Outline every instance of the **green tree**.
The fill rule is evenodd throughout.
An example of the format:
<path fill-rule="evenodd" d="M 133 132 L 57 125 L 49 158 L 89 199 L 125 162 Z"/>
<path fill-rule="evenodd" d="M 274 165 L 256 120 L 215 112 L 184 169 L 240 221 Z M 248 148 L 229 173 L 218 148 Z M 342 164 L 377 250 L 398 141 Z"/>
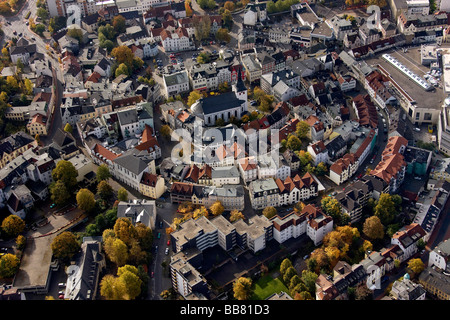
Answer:
<path fill-rule="evenodd" d="M 77 203 L 79 208 L 84 211 L 86 212 L 90 212 L 95 206 L 95 196 L 89 189 L 83 188 L 78 191 L 78 192 L 76 196 Z"/>
<path fill-rule="evenodd" d="M 71 232 L 65 231 L 55 237 L 52 242 L 51 245 L 52 252 L 54 256 L 62 260 L 66 261 L 72 258 L 81 248 L 79 243 L 75 235 Z"/>
<path fill-rule="evenodd" d="M 252 282 L 250 278 L 243 277 L 239 277 L 233 284 L 233 288 L 234 296 L 237 300 L 248 300 L 251 296 L 253 292 L 252 291 Z"/>
<path fill-rule="evenodd" d="M 169 126 L 167 125 L 163 125 L 160 130 L 160 134 L 165 138 L 169 138 L 171 134 L 171 130 Z"/>
<path fill-rule="evenodd" d="M 282 276 L 285 274 L 286 270 L 293 266 L 291 260 L 287 258 L 286 258 L 281 262 L 280 267 L 280 272 Z"/>
<path fill-rule="evenodd" d="M 223 24 L 226 28 L 231 29 L 233 24 L 233 18 L 230 11 L 225 9 L 221 16 L 222 16 L 222 20 Z"/>
<path fill-rule="evenodd" d="M 130 76 L 130 71 L 129 69 L 125 63 L 121 63 L 116 69 L 115 72 L 115 76 L 117 77 L 123 74 L 128 76 L 129 74 Z"/>
<path fill-rule="evenodd" d="M 105 200 L 109 199 L 113 194 L 113 190 L 111 186 L 109 185 L 107 181 L 103 180 L 97 185 L 97 194 L 100 195 L 101 198 Z"/>
<path fill-rule="evenodd" d="M 71 193 L 68 191 L 66 186 L 62 180 L 56 182 L 54 182 L 49 186 L 51 197 L 51 199 L 55 204 L 59 206 L 67 203 L 67 202 L 71 197 Z"/>
<path fill-rule="evenodd" d="M 101 164 L 97 169 L 96 176 L 97 182 L 106 181 L 110 178 L 111 178 L 111 174 L 109 168 L 106 164 Z"/>
<path fill-rule="evenodd" d="M 76 179 L 78 175 L 77 171 L 71 162 L 66 160 L 60 160 L 57 164 L 55 169 L 53 169 L 52 173 L 52 177 L 55 182 L 61 181 L 66 187 L 68 192 L 70 193 L 74 191 L 77 184 L 77 180 Z"/>
<path fill-rule="evenodd" d="M 121 201 L 127 201 L 128 199 L 128 194 L 127 190 L 123 187 L 121 187 L 118 191 L 118 200 Z"/>
<path fill-rule="evenodd" d="M 16 215 L 11 214 L 4 219 L 1 225 L 2 231 L 6 236 L 11 237 L 15 237 L 22 233 L 25 227 L 25 223 L 21 218 Z"/>
<path fill-rule="evenodd" d="M 216 33 L 215 38 L 216 36 L 217 41 L 222 42 L 224 41 L 228 43 L 229 41 L 230 43 L 231 37 L 229 33 L 229 30 L 225 28 L 219 28 L 217 32 Z"/>
<path fill-rule="evenodd" d="M 38 17 L 42 19 L 42 20 L 46 20 L 48 18 L 49 14 L 49 13 L 46 9 L 41 7 L 42 8 L 38 8 L 36 13 Z"/>
<path fill-rule="evenodd" d="M 285 284 L 289 285 L 290 282 L 293 276 L 297 275 L 297 273 L 294 267 L 292 267 L 292 266 L 288 268 L 283 275 L 283 280 Z"/>
<path fill-rule="evenodd" d="M 296 135 L 301 139 L 307 138 L 308 133 L 310 132 L 310 128 L 309 124 L 305 121 L 301 121 L 297 124 L 296 129 Z"/>
<path fill-rule="evenodd" d="M 286 145 L 287 148 L 291 150 L 296 151 L 300 150 L 302 144 L 300 139 L 294 135 L 290 134 L 288 137 Z"/>
<path fill-rule="evenodd" d="M 303 269 L 301 279 L 302 281 L 305 285 L 308 291 L 311 295 L 315 295 L 315 284 L 318 277 L 318 275 L 312 271 L 304 270 Z"/>
<path fill-rule="evenodd" d="M 16 274 L 18 270 L 20 265 L 20 261 L 18 257 L 15 255 L 7 253 L 1 257 L 0 258 L 0 278 L 11 278 Z"/>
<path fill-rule="evenodd" d="M 393 200 L 391 195 L 386 193 L 382 193 L 380 196 L 374 209 L 374 213 L 380 220 L 383 225 L 389 225 L 395 218 L 397 212 L 396 211 L 395 204 Z"/>

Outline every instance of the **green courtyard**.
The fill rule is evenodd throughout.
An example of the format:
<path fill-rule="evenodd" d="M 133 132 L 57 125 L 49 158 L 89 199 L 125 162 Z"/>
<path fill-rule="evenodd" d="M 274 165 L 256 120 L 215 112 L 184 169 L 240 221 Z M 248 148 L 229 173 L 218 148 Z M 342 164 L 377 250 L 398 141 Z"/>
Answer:
<path fill-rule="evenodd" d="M 275 293 L 279 293 L 283 291 L 289 294 L 289 290 L 279 278 L 277 277 L 274 278 L 272 273 L 262 277 L 256 282 L 254 284 L 254 289 L 253 296 L 250 298 L 253 300 L 263 300 Z"/>

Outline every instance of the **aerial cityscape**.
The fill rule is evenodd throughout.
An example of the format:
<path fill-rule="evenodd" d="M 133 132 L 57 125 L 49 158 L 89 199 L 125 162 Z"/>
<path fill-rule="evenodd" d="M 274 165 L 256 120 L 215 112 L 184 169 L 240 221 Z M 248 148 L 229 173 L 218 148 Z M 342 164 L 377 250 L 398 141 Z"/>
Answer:
<path fill-rule="evenodd" d="M 118 300 L 213 301 L 377 300 L 450 300 L 450 37 L 450 0 L 0 0 L 0 300 Z M 270 305 L 258 304 L 249 309 L 224 309 L 219 312 L 266 315 Z M 213 315 L 216 311 L 186 306 L 178 312 L 183 315 Z"/>

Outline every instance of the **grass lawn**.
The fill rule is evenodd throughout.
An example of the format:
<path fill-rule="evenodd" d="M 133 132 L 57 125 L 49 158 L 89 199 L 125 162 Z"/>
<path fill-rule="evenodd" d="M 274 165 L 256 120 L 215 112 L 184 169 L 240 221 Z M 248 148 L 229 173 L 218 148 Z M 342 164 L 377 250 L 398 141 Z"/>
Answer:
<path fill-rule="evenodd" d="M 257 281 L 254 285 L 254 292 L 251 298 L 253 300 L 263 300 L 275 293 L 279 293 L 279 292 L 283 291 L 289 294 L 289 290 L 278 277 L 274 279 L 271 274 L 264 276 Z"/>

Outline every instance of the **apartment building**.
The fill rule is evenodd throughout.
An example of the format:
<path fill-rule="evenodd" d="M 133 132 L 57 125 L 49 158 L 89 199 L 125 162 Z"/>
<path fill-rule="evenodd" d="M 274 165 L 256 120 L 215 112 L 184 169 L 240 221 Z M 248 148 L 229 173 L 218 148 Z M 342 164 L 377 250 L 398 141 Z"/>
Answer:
<path fill-rule="evenodd" d="M 265 179 L 257 180 L 250 182 L 249 187 L 249 193 L 251 204 L 253 209 L 263 209 L 270 206 L 275 207 L 279 206 L 279 189 L 277 183 L 271 178 Z"/>
<path fill-rule="evenodd" d="M 312 204 L 308 204 L 301 212 L 294 211 L 282 217 L 277 215 L 271 219 L 273 226 L 273 238 L 281 243 L 291 238 L 297 238 L 302 235 L 305 234 L 317 245 L 321 243 L 326 234 L 332 231 L 333 227 L 333 222 L 332 218 L 324 214 L 321 209 Z"/>
<path fill-rule="evenodd" d="M 312 197 L 316 197 L 318 194 L 318 183 L 315 179 L 310 173 L 306 173 L 302 178 L 298 174 L 292 178 L 290 176 L 283 180 L 279 179 L 276 179 L 275 182 L 278 186 L 279 190 L 279 206 L 288 205 L 294 204 L 308 199 Z"/>

